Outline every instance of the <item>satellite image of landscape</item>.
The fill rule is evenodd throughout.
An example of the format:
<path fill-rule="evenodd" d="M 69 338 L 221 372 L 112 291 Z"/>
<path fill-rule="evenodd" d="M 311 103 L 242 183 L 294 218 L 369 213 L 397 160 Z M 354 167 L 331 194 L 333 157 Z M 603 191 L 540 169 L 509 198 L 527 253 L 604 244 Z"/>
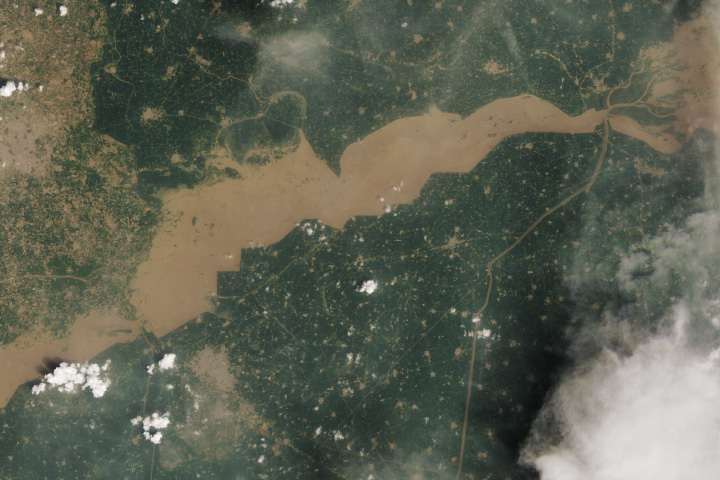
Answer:
<path fill-rule="evenodd" d="M 0 5 L 0 479 L 270 479 L 425 480 L 466 479 L 619 480 L 720 480 L 720 88 L 720 1 L 661 0 L 1 0 Z"/>

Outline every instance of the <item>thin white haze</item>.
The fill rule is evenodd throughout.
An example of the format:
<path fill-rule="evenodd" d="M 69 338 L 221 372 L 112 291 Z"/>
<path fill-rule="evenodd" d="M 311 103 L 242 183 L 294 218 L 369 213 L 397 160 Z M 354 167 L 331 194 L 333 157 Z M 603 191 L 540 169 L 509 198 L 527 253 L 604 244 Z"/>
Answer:
<path fill-rule="evenodd" d="M 581 350 L 571 371 L 567 372 L 544 406 L 523 449 L 520 461 L 535 467 L 543 480 L 679 480 L 720 480 L 720 266 L 720 194 L 718 168 L 720 161 L 716 158 L 707 174 L 701 213 L 692 214 L 679 225 L 644 240 L 642 247 L 626 254 L 620 261 L 614 284 L 624 298 L 642 297 L 652 305 L 666 304 L 668 287 L 680 279 L 686 290 L 663 315 L 660 327 L 652 330 L 644 326 L 638 309 L 626 311 L 619 309 L 603 318 L 602 325 L 585 326 L 574 338 L 576 352 Z M 632 274 L 648 264 L 652 267 L 649 274 L 639 277 Z M 707 151 L 720 151 L 716 145 Z"/>

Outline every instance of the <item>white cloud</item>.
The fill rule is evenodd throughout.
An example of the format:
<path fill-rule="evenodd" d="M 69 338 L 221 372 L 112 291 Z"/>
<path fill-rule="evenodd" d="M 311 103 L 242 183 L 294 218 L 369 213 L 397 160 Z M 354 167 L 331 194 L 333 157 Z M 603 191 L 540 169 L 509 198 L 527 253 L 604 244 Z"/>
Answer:
<path fill-rule="evenodd" d="M 156 364 L 152 364 L 146 367 L 147 371 L 149 375 L 153 375 L 156 370 L 156 366 L 161 371 L 173 369 L 175 365 L 176 355 L 177 354 L 171 353 L 164 355 L 162 359 Z"/>
<path fill-rule="evenodd" d="M 5 85 L 0 88 L 0 95 L 6 97 L 8 97 L 12 95 L 12 94 L 17 88 L 16 84 L 12 81 L 8 80 L 5 84 Z"/>
<path fill-rule="evenodd" d="M 111 382 L 102 376 L 102 372 L 106 371 L 110 363 L 110 359 L 102 366 L 95 364 L 84 363 L 84 364 L 62 362 L 53 372 L 46 375 L 41 383 L 32 387 L 32 393 L 37 395 L 45 391 L 48 387 L 56 389 L 61 392 L 68 393 L 74 392 L 78 386 L 82 389 L 89 389 L 96 398 L 102 397 L 105 393 Z"/>
<path fill-rule="evenodd" d="M 273 7 L 282 7 L 294 3 L 294 0 L 272 0 L 269 4 Z"/>
<path fill-rule="evenodd" d="M 282 35 L 272 36 L 262 43 L 259 56 L 260 60 L 258 68 L 265 75 L 308 75 L 312 78 L 325 78 L 330 67 L 328 60 L 328 52 L 330 41 L 318 32 L 289 32 Z"/>
<path fill-rule="evenodd" d="M 68 9 L 66 6 L 62 5 L 61 4 L 58 8 L 58 9 L 60 16 L 64 16 L 67 15 L 68 11 Z"/>
<path fill-rule="evenodd" d="M 15 92 L 21 93 L 22 92 L 30 89 L 30 85 L 25 82 L 20 82 L 16 83 L 8 79 L 5 84 L 0 89 L 0 96 L 9 97 Z M 1 53 L 5 52 L 0 52 Z"/>
<path fill-rule="evenodd" d="M 38 394 L 43 392 L 46 390 L 47 384 L 43 383 L 38 384 L 33 386 L 31 390 L 33 394 L 37 395 Z"/>
<path fill-rule="evenodd" d="M 363 293 L 371 294 L 375 292 L 378 286 L 377 282 L 374 280 L 367 280 L 362 283 L 362 284 L 358 290 L 358 292 Z"/>
<path fill-rule="evenodd" d="M 479 339 L 488 338 L 492 337 L 492 331 L 488 329 L 478 329 L 476 330 L 466 331 L 465 334 L 466 337 L 473 337 L 473 336 Z M 492 339 L 497 339 L 497 337 L 496 337 Z"/>
<path fill-rule="evenodd" d="M 43 10 L 39 8 L 35 8 L 34 11 L 35 16 L 38 16 L 43 14 Z"/>
<path fill-rule="evenodd" d="M 142 423 L 143 429 L 143 437 L 156 445 L 160 443 L 164 435 L 159 431 L 165 429 L 170 425 L 169 414 L 167 412 L 161 415 L 155 411 L 152 415 L 144 417 L 138 416 L 131 420 L 131 425 L 136 426 Z"/>
<path fill-rule="evenodd" d="M 605 258 L 597 261 L 596 269 L 576 269 L 573 288 L 581 300 L 575 303 L 584 314 L 575 320 L 580 327 L 573 338 L 574 369 L 566 373 L 542 409 L 522 450 L 521 460 L 537 468 L 543 480 L 615 480 L 636 479 L 671 480 L 679 479 L 710 480 L 720 478 L 720 351 L 720 282 L 720 259 L 717 248 L 720 231 L 718 172 L 709 171 L 706 177 L 706 189 L 702 198 L 694 200 L 694 207 L 705 207 L 703 212 L 690 215 L 681 223 L 674 225 L 664 224 L 662 233 L 648 236 L 631 246 L 622 258 Z M 591 305 L 600 298 L 606 301 L 598 318 L 593 317 Z M 580 252 L 577 258 L 579 267 L 586 263 L 588 252 Z M 638 205 L 628 205 L 622 214 L 630 218 Z M 592 217 L 586 222 L 590 228 L 606 219 Z M 719 161 L 712 168 L 720 169 Z"/>
<path fill-rule="evenodd" d="M 160 415 L 156 412 L 149 417 L 146 417 L 143 421 L 143 428 L 148 431 L 150 428 L 161 429 L 165 429 L 170 424 L 169 417 L 169 413 L 167 413 Z"/>
<path fill-rule="evenodd" d="M 637 348 L 631 356 L 624 358 L 614 352 L 604 351 L 591 367 L 565 379 L 546 406 L 536 427 L 536 433 L 525 449 L 525 461 L 535 464 L 544 480 L 599 480 L 651 478 L 655 480 L 671 480 L 683 478 L 698 480 L 712 480 L 720 478 L 720 435 L 720 370 L 716 350 L 703 357 L 691 350 L 679 335 L 655 337 Z M 560 437 L 551 438 L 543 427 L 560 427 Z M 679 308 L 676 313 L 676 321 L 681 324 L 685 313 Z"/>
<path fill-rule="evenodd" d="M 158 363 L 159 369 L 162 371 L 174 368 L 175 358 L 176 360 L 176 354 L 172 353 L 168 354 L 166 354 Z"/>
<path fill-rule="evenodd" d="M 362 354 L 358 353 L 358 354 L 351 353 L 347 353 L 346 356 L 348 365 L 349 364 L 359 364 Z"/>

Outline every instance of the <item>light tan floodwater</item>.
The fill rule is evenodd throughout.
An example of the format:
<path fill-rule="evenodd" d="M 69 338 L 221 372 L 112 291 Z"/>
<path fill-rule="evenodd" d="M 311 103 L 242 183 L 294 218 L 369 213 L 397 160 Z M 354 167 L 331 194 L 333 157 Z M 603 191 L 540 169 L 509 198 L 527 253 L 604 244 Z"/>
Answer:
<path fill-rule="evenodd" d="M 161 337 L 211 308 L 209 301 L 216 293 L 216 272 L 238 269 L 242 248 L 276 243 L 304 219 L 316 219 L 339 230 L 354 215 L 384 215 L 386 207 L 412 202 L 433 172 L 466 172 L 477 166 L 502 139 L 522 132 L 591 133 L 607 119 L 614 130 L 642 140 L 661 153 L 672 153 L 683 143 L 664 129 L 643 127 L 630 118 L 612 114 L 612 110 L 591 110 L 572 118 L 548 102 L 528 94 L 494 101 L 466 118 L 434 110 L 423 116 L 399 119 L 348 147 L 341 157 L 341 174 L 338 178 L 315 154 L 302 133 L 299 149 L 277 161 L 260 167 L 240 166 L 222 154 L 215 161 L 240 170 L 241 178 L 167 192 L 162 197 L 165 219 L 154 240 L 147 260 L 140 265 L 131 283 L 132 299 L 140 322 L 130 322 L 110 315 L 92 314 L 78 320 L 67 338 L 46 341 L 28 336 L 0 349 L 0 406 L 4 406 L 19 385 L 38 377 L 37 367 L 45 356 L 77 361 L 88 360 L 115 343 L 136 339 L 140 325 Z M 706 38 L 713 29 L 701 23 L 688 23 L 676 32 L 676 42 L 644 53 L 653 57 L 666 58 L 672 47 L 689 68 L 673 70 L 658 82 L 645 103 L 662 104 L 666 95 L 685 90 L 673 126 L 676 132 L 691 133 L 694 128 L 707 128 L 719 133 L 716 97 L 718 66 L 714 53 L 708 53 L 716 44 Z"/>

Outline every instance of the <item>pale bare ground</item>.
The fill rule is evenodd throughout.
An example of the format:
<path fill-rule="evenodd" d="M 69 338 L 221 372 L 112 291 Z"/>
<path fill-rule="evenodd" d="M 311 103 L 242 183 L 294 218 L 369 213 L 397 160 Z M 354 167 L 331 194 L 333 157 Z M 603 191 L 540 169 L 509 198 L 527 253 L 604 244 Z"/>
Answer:
<path fill-rule="evenodd" d="M 140 323 L 126 320 L 114 314 L 105 312 L 94 312 L 88 315 L 78 318 L 68 336 L 61 339 L 51 339 L 46 336 L 26 335 L 0 350 L 0 406 L 5 406 L 19 385 L 39 377 L 38 367 L 42 365 L 43 358 L 60 358 L 65 361 L 85 362 L 116 343 L 129 341 L 137 337 Z"/>
<path fill-rule="evenodd" d="M 82 119 L 91 115 L 92 107 L 89 66 L 101 57 L 102 45 L 97 39 L 105 33 L 105 11 L 96 0 L 75 4 L 75 15 L 65 17 L 61 23 L 48 13 L 38 17 L 27 14 L 27 5 L 19 8 L 11 2 L 0 2 L 0 16 L 3 22 L 2 52 L 6 55 L 0 61 L 2 65 L 2 77 L 30 84 L 29 88 L 0 100 L 0 187 L 5 179 L 6 173 L 12 171 L 41 176 L 46 175 L 51 167 L 50 159 L 54 145 L 65 141 L 69 132 Z"/>
<path fill-rule="evenodd" d="M 224 347 L 217 349 L 207 346 L 196 354 L 188 363 L 193 374 L 199 381 L 200 385 L 193 390 L 194 404 L 188 408 L 183 424 L 176 429 L 176 434 L 198 454 L 221 460 L 231 454 L 239 439 L 258 432 L 265 437 L 271 437 L 272 424 L 245 399 L 242 394 L 235 390 L 237 382 L 236 371 L 240 359 L 235 358 L 231 359 Z M 165 458 L 171 463 L 176 456 L 173 451 L 174 444 L 163 444 L 160 448 L 161 463 Z"/>
<path fill-rule="evenodd" d="M 42 141 L 47 140 L 48 130 L 45 119 L 31 108 L 24 109 L 16 108 L 4 109 L 1 125 L 5 128 L 3 134 L 0 138 L 0 183 L 4 180 L 4 172 L 15 170 L 25 173 L 45 173 L 49 163 L 52 147 L 45 148 L 41 147 Z M 29 104 L 35 99 L 30 99 Z"/>
<path fill-rule="evenodd" d="M 465 119 L 435 110 L 421 116 L 397 120 L 347 148 L 341 159 L 341 177 L 337 177 L 313 151 L 302 133 L 299 149 L 280 160 L 261 167 L 238 166 L 218 147 L 216 163 L 241 169 L 242 178 L 165 193 L 162 198 L 166 213 L 164 222 L 155 238 L 147 260 L 141 264 L 132 282 L 132 302 L 144 327 L 161 337 L 211 308 L 209 301 L 216 293 L 216 272 L 238 269 L 242 248 L 276 243 L 303 219 L 315 218 L 338 229 L 355 215 L 382 215 L 387 206 L 413 202 L 432 172 L 469 172 L 505 137 L 525 132 L 590 133 L 607 118 L 614 130 L 642 140 L 658 151 L 671 154 L 683 145 L 665 128 L 643 126 L 631 118 L 612 114 L 612 110 L 590 111 L 573 118 L 549 103 L 528 94 L 492 102 Z M 719 132 L 716 90 L 718 71 L 714 40 L 708 39 L 710 27 L 701 21 L 686 24 L 676 32 L 676 43 L 644 53 L 672 65 L 675 75 L 664 75 L 653 87 L 645 103 L 678 107 L 672 120 L 675 131 L 688 134 L 700 127 Z M 100 341 L 85 341 L 98 333 L 97 320 L 79 320 L 69 338 L 49 342 L 27 339 L 0 349 L 0 358 L 14 368 L 4 368 L 0 374 L 0 407 L 6 403 L 17 386 L 39 376 L 35 370 L 44 357 L 60 356 L 77 361 L 87 360 L 116 342 L 133 340 L 138 332 L 135 324 L 116 318 L 133 332 L 114 337 L 100 335 Z M 681 91 L 680 103 L 673 94 Z"/>
<path fill-rule="evenodd" d="M 39 178 L 48 174 L 53 167 L 50 160 L 54 148 L 67 140 L 70 131 L 84 119 L 91 117 L 93 112 L 92 91 L 90 83 L 90 65 L 102 56 L 102 44 L 98 39 L 105 35 L 106 13 L 96 0 L 75 3 L 73 13 L 60 22 L 46 10 L 46 14 L 39 17 L 30 14 L 26 4 L 20 8 L 8 2 L 0 2 L 0 16 L 3 22 L 3 77 L 31 84 L 30 89 L 0 100 L 0 190 L 16 179 L 18 173 Z M 37 369 L 45 357 L 59 357 L 73 361 L 86 361 L 119 341 L 126 341 L 137 336 L 137 322 L 128 322 L 111 314 L 97 312 L 77 319 L 69 336 L 62 339 L 54 339 L 46 332 L 25 335 L 11 344 L 0 348 L 0 407 L 4 407 L 18 386 L 39 376 Z M 112 329 L 132 330 L 132 334 L 122 334 Z"/>

